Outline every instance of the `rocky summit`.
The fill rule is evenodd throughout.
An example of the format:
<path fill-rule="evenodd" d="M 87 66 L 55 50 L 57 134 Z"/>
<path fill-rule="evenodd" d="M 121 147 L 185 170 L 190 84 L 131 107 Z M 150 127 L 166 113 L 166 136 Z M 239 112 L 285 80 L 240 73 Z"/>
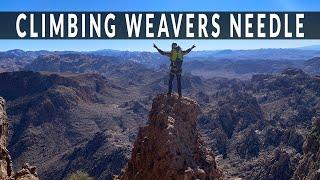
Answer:
<path fill-rule="evenodd" d="M 200 108 L 197 102 L 191 99 L 184 97 L 180 99 L 175 95 L 168 96 L 160 93 L 153 101 L 152 108 L 149 114 L 149 118 L 148 125 L 140 129 L 137 139 L 134 144 L 131 158 L 122 174 L 118 178 L 123 180 L 142 179 L 188 179 L 215 179 L 221 177 L 222 173 L 215 162 L 215 158 L 211 150 L 205 147 L 200 139 L 196 126 L 197 117 L 200 113 Z"/>
<path fill-rule="evenodd" d="M 22 167 L 23 168 L 15 173 L 13 171 L 11 158 L 9 153 L 7 149 L 8 137 L 8 120 L 5 109 L 5 101 L 1 96 L 0 98 L 0 179 L 3 180 L 37 180 L 39 179 L 36 172 L 36 168 L 33 166 L 29 166 L 29 164 L 26 164 Z"/>

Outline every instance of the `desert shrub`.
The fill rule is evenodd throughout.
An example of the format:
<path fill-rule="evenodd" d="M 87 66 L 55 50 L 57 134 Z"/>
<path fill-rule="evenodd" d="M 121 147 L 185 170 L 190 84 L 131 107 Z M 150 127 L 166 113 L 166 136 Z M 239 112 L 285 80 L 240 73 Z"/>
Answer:
<path fill-rule="evenodd" d="M 79 171 L 75 171 L 77 172 L 73 172 L 68 178 L 68 180 L 93 180 L 95 179 L 91 177 L 85 172 Z"/>

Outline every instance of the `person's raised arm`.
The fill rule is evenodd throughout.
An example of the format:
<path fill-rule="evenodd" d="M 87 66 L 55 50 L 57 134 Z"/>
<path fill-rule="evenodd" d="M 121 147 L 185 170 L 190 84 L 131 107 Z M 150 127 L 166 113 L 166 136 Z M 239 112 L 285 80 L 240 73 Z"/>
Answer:
<path fill-rule="evenodd" d="M 171 52 L 170 54 L 170 52 L 166 52 L 160 49 L 154 44 L 153 43 L 153 47 L 157 49 L 158 52 L 162 55 L 164 55 L 170 57 Z"/>
<path fill-rule="evenodd" d="M 192 50 L 192 49 L 196 47 L 194 44 L 192 47 L 184 51 L 183 50 L 183 55 L 185 55 L 191 52 Z"/>

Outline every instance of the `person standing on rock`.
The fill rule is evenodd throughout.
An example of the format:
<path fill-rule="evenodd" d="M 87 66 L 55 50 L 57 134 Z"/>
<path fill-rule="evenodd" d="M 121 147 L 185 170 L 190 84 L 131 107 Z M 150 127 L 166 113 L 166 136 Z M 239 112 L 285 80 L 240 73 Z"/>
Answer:
<path fill-rule="evenodd" d="M 197 46 L 194 45 L 188 49 L 183 51 L 180 46 L 177 45 L 177 43 L 172 43 L 172 48 L 170 52 L 166 52 L 160 49 L 154 44 L 153 43 L 153 47 L 157 49 L 158 52 L 162 55 L 168 56 L 169 57 L 171 62 L 170 67 L 169 86 L 168 93 L 166 93 L 170 96 L 172 92 L 172 84 L 175 74 L 177 78 L 177 85 L 179 97 L 180 98 L 182 97 L 181 86 L 181 77 L 182 69 L 183 57 L 190 52 L 191 52 L 191 50 Z"/>

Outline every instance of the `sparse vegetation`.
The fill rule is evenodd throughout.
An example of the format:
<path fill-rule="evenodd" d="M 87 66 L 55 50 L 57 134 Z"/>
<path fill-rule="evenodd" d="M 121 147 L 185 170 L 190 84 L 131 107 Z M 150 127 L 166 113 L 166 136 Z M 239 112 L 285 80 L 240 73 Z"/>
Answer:
<path fill-rule="evenodd" d="M 73 173 L 68 177 L 68 180 L 94 180 L 94 178 L 89 176 L 86 172 L 78 171 L 77 171 Z"/>

